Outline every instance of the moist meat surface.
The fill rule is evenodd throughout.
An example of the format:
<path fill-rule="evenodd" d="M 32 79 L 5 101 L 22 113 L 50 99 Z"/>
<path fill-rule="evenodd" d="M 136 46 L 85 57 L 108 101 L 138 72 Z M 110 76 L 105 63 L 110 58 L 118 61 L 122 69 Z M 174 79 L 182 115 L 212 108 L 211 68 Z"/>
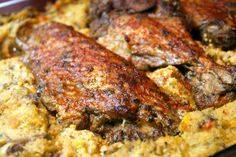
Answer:
<path fill-rule="evenodd" d="M 132 62 L 138 69 L 147 70 L 169 65 L 174 65 L 180 68 L 187 79 L 192 88 L 197 106 L 201 109 L 211 106 L 219 106 L 235 99 L 235 93 L 231 92 L 235 90 L 235 72 L 233 67 L 231 70 L 217 64 L 204 54 L 204 50 L 196 43 L 192 39 L 181 20 L 177 17 L 169 17 L 156 15 L 130 14 L 117 12 L 113 12 L 106 15 L 107 20 L 104 20 L 101 16 L 101 22 L 105 22 L 107 27 L 105 35 L 103 35 L 97 40 L 106 47 L 114 47 L 113 44 L 124 43 L 127 45 L 124 49 L 127 51 L 118 51 L 127 53 L 119 53 L 119 55 Z M 116 40 L 119 38 L 124 40 Z"/>
<path fill-rule="evenodd" d="M 207 43 L 211 43 L 215 45 L 216 47 L 220 47 L 228 49 L 229 48 L 235 48 L 236 44 L 236 1 L 234 0 L 180 0 L 181 4 L 181 10 L 187 17 L 187 18 L 194 28 L 200 31 L 202 40 Z"/>
<path fill-rule="evenodd" d="M 26 44 L 29 47 L 24 50 L 29 54 L 27 63 L 35 76 L 39 89 L 39 94 L 49 110 L 57 112 L 58 120 L 67 125 L 72 124 L 76 124 L 78 129 L 88 129 L 101 134 L 107 138 L 111 142 L 127 139 L 145 138 L 156 137 L 167 134 L 175 134 L 175 127 L 179 119 L 175 115 L 175 111 L 170 109 L 176 104 L 165 95 L 161 93 L 154 83 L 150 80 L 142 73 L 138 71 L 129 63 L 120 57 L 101 46 L 94 41 L 76 32 L 70 27 L 56 23 L 41 26 L 35 29 Z"/>

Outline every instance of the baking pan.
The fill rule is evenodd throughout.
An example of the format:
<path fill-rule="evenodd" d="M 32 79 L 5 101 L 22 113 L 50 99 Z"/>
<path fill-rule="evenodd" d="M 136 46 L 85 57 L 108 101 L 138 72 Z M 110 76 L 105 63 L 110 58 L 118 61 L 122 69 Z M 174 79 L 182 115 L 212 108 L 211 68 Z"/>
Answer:
<path fill-rule="evenodd" d="M 42 11 L 43 11 L 45 6 L 48 2 L 52 2 L 56 0 L 0 0 L 0 14 L 7 14 L 19 11 L 26 7 L 34 7 Z M 236 157 L 236 144 L 234 145 L 229 147 L 221 151 L 220 151 L 210 157 Z"/>
<path fill-rule="evenodd" d="M 214 155 L 211 157 L 236 157 L 236 144 L 234 145 L 229 147 L 223 150 L 218 152 Z"/>
<path fill-rule="evenodd" d="M 19 11 L 24 8 L 27 7 L 32 6 L 40 10 L 43 10 L 45 5 L 46 5 L 47 2 L 50 2 L 50 0 L 0 0 L 0 13 L 5 14 L 6 14 Z"/>

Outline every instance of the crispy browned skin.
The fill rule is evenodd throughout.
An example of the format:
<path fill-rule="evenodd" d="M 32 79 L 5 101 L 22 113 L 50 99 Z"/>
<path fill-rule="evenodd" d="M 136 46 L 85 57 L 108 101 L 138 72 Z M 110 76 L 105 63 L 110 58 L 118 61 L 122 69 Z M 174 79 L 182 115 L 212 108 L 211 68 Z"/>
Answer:
<path fill-rule="evenodd" d="M 207 43 L 211 43 L 218 47 L 227 48 L 225 49 L 231 48 L 235 48 L 236 44 L 236 1 L 234 0 L 180 0 L 181 4 L 181 10 L 187 17 L 187 18 L 194 28 L 200 31 L 202 40 Z"/>
<path fill-rule="evenodd" d="M 49 110 L 57 112 L 58 120 L 66 125 L 72 124 L 76 124 L 78 129 L 89 129 L 104 136 L 111 142 L 127 139 L 134 139 L 155 138 L 167 134 L 175 134 L 178 120 L 174 110 L 170 109 L 176 105 L 166 95 L 162 94 L 152 81 L 147 78 L 144 74 L 138 71 L 129 63 L 122 58 L 106 49 L 98 44 L 93 40 L 88 38 L 81 34 L 76 32 L 70 27 L 56 23 L 52 23 L 38 27 L 30 35 L 30 39 L 26 42 L 27 48 L 24 49 L 29 55 L 26 62 L 35 75 L 37 83 L 39 87 L 39 93 L 44 103 Z"/>
<path fill-rule="evenodd" d="M 116 37 L 121 35 L 127 43 L 129 48 L 130 58 L 125 58 L 132 62 L 137 68 L 144 70 L 153 69 L 168 65 L 175 65 L 181 69 L 192 87 L 195 97 L 195 101 L 200 109 L 212 106 L 219 106 L 235 99 L 235 93 L 231 92 L 236 89 L 235 73 L 232 73 L 224 67 L 216 64 L 209 58 L 204 55 L 203 49 L 198 46 L 192 39 L 185 28 L 185 26 L 178 17 L 172 17 L 152 15 L 152 16 L 137 14 L 129 14 L 114 12 L 109 14 L 105 17 L 109 17 L 109 21 L 107 29 L 102 38 L 109 38 L 114 37 L 109 42 L 116 41 Z"/>
<path fill-rule="evenodd" d="M 111 20 L 110 26 L 108 29 L 108 33 L 113 33 L 122 34 L 128 43 L 131 50 L 132 57 L 131 58 L 132 61 L 136 66 L 139 69 L 145 70 L 149 67 L 154 68 L 162 66 L 171 65 L 177 65 L 189 63 L 198 56 L 198 53 L 195 53 L 198 47 L 191 39 L 189 35 L 183 26 L 181 21 L 177 18 L 166 18 L 157 17 L 153 18 L 145 15 L 137 14 L 130 15 L 126 14 L 119 15 L 115 13 L 111 15 Z M 109 36 L 109 34 L 106 35 Z"/>

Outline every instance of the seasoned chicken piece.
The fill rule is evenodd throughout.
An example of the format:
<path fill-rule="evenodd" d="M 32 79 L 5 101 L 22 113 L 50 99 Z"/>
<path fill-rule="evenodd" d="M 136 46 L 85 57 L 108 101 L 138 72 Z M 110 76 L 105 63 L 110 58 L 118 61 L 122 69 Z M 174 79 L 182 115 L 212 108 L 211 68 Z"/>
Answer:
<path fill-rule="evenodd" d="M 91 0 L 90 13 L 92 19 L 99 17 L 103 12 L 108 12 L 112 10 L 118 10 L 127 11 L 131 13 L 145 11 L 156 6 L 156 0 L 102 0 L 104 1 L 98 0 Z"/>
<path fill-rule="evenodd" d="M 153 69 L 169 65 L 174 65 L 178 67 L 186 77 L 192 88 L 197 106 L 201 109 L 205 107 L 222 105 L 229 101 L 235 100 L 235 93 L 231 92 L 236 89 L 236 74 L 234 68 L 230 70 L 213 62 L 210 58 L 206 57 L 202 48 L 192 40 L 191 36 L 188 33 L 182 21 L 177 17 L 170 17 L 154 15 L 150 16 L 138 14 L 128 14 L 116 12 L 112 12 L 102 17 L 100 22 L 106 22 L 106 32 L 98 40 L 101 44 L 114 51 L 134 64 L 138 69 L 145 70 Z M 104 20 L 104 18 L 108 18 L 108 20 Z"/>
<path fill-rule="evenodd" d="M 227 49 L 236 47 L 236 1 L 234 0 L 180 0 L 181 4 L 181 9 L 193 27 L 201 32 L 201 37 L 204 42 L 213 44 L 217 47 L 221 47 Z"/>
<path fill-rule="evenodd" d="M 29 55 L 26 60 L 27 65 L 29 66 L 36 78 L 36 82 L 39 87 L 39 94 L 42 98 L 44 103 L 49 110 L 57 112 L 58 121 L 65 125 L 74 124 L 80 129 L 88 129 L 100 134 L 111 142 L 127 139 L 136 139 L 153 138 L 168 134 L 176 134 L 176 127 L 179 121 L 176 115 L 176 111 L 171 108 L 177 104 L 159 91 L 155 84 L 142 73 L 138 71 L 129 63 L 122 58 L 101 46 L 92 39 L 90 39 L 81 34 L 76 32 L 70 27 L 56 23 L 52 23 L 37 27 L 29 36 L 31 37 L 26 42 L 27 47 L 23 48 Z"/>
<path fill-rule="evenodd" d="M 154 68 L 162 66 L 171 65 L 177 65 L 189 63 L 197 57 L 195 52 L 198 47 L 191 39 L 189 35 L 186 31 L 181 22 L 178 18 L 154 18 L 139 14 L 134 14 L 130 15 L 121 13 L 112 13 L 109 19 L 109 27 L 106 31 L 106 35 L 98 39 L 98 41 L 106 46 L 113 43 L 111 43 L 106 40 L 115 39 L 116 41 L 116 36 L 121 36 L 128 45 L 130 55 L 125 59 L 131 60 L 135 66 L 139 69 L 146 70 L 149 68 Z M 120 56 L 124 57 L 123 55 Z"/>
<path fill-rule="evenodd" d="M 90 24 L 92 33 L 90 33 L 90 36 L 96 38 L 102 35 L 104 35 L 109 24 L 108 18 L 106 18 L 106 13 L 108 13 L 113 10 L 120 11 L 128 12 L 131 13 L 142 12 L 147 11 L 156 6 L 156 0 L 102 0 L 104 1 L 96 0 L 91 0 L 90 7 L 89 11 L 90 21 L 93 21 Z M 103 18 L 98 20 L 96 20 L 102 16 L 105 16 L 105 18 Z"/>

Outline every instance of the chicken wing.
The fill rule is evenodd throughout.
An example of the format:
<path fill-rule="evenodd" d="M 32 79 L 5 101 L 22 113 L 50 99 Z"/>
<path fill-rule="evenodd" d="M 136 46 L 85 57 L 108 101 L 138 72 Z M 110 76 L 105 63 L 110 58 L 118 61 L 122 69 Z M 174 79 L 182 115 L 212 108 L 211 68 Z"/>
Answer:
<path fill-rule="evenodd" d="M 27 54 L 25 61 L 35 76 L 37 85 L 39 86 L 39 90 L 38 94 L 42 99 L 47 108 L 51 111 L 57 113 L 58 121 L 65 125 L 75 124 L 78 129 L 88 129 L 100 134 L 111 142 L 120 141 L 126 139 L 135 139 L 154 138 L 168 134 L 175 134 L 177 125 L 179 121 L 175 110 L 171 109 L 178 105 L 164 94 L 161 93 L 155 84 L 133 66 L 122 58 L 101 46 L 91 39 L 81 34 L 76 32 L 70 27 L 57 23 L 51 23 L 39 27 L 33 30 L 23 48 Z"/>
<path fill-rule="evenodd" d="M 234 0 L 180 0 L 181 4 L 181 11 L 186 15 L 188 20 L 191 24 L 196 30 L 200 31 L 201 35 L 201 38 L 204 42 L 213 44 L 218 47 L 221 47 L 227 49 L 231 48 L 235 48 L 236 44 L 236 1 Z"/>
<path fill-rule="evenodd" d="M 176 17 L 163 16 L 139 14 L 129 14 L 118 12 L 111 12 L 101 17 L 101 23 L 105 21 L 105 25 L 99 24 L 102 26 L 106 26 L 105 33 L 97 40 L 102 44 L 133 63 L 138 69 L 145 70 L 150 70 L 169 65 L 174 65 L 180 69 L 187 79 L 192 88 L 197 106 L 201 109 L 212 106 L 220 106 L 231 100 L 235 99 L 235 93 L 233 92 L 236 88 L 236 82 L 235 71 L 232 72 L 226 68 L 215 63 L 208 57 L 204 55 L 203 49 L 193 41 L 186 29 L 185 25 L 180 18 Z M 110 20 L 103 20 L 107 18 Z"/>

